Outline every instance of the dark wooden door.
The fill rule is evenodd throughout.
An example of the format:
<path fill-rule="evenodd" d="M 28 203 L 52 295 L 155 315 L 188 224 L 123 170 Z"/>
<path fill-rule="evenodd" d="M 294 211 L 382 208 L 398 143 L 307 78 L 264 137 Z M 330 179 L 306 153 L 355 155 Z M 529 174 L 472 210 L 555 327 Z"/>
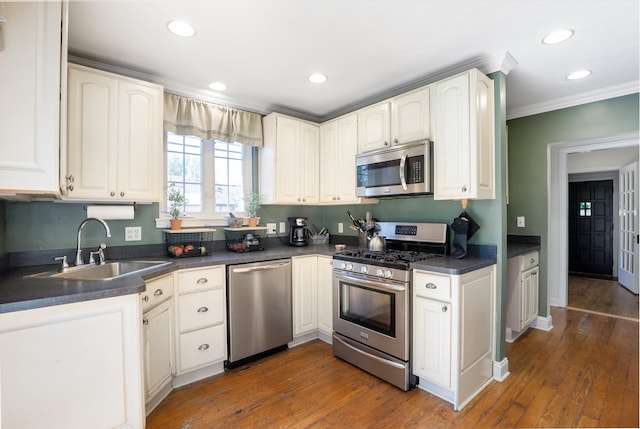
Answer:
<path fill-rule="evenodd" d="M 602 181 L 576 182 L 569 183 L 569 271 L 576 273 L 585 273 L 607 275 L 613 275 L 613 180 L 604 180 Z"/>

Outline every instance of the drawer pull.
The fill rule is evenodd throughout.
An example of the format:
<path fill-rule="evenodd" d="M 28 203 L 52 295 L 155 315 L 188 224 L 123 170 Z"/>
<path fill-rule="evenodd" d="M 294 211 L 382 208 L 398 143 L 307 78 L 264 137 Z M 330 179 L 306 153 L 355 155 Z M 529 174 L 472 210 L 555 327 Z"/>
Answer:
<path fill-rule="evenodd" d="M 142 299 L 144 302 L 148 302 L 149 301 L 149 297 L 148 295 L 144 295 L 142 298 Z"/>
<path fill-rule="evenodd" d="M 535 260 L 535 259 L 532 258 L 530 261 L 531 264 L 534 264 Z"/>
<path fill-rule="evenodd" d="M 149 321 L 148 323 L 148 319 L 143 319 L 143 325 L 148 325 Z"/>
<path fill-rule="evenodd" d="M 206 278 L 199 278 L 196 282 L 199 284 L 206 284 L 208 281 L 208 279 Z"/>
<path fill-rule="evenodd" d="M 197 312 L 202 313 L 204 313 L 208 311 L 208 307 L 204 306 L 199 308 L 198 308 Z"/>
<path fill-rule="evenodd" d="M 442 312 L 447 312 L 448 309 L 447 306 L 443 306 L 442 308 Z"/>
<path fill-rule="evenodd" d="M 437 289 L 437 285 L 433 283 L 429 282 L 431 283 L 428 283 L 424 286 L 428 289 Z"/>
<path fill-rule="evenodd" d="M 200 351 L 204 351 L 208 349 L 209 348 L 209 344 L 203 344 L 198 347 L 198 348 Z"/>
<path fill-rule="evenodd" d="M 163 291 L 161 289 L 157 289 L 154 293 L 154 296 L 159 296 L 163 295 Z"/>

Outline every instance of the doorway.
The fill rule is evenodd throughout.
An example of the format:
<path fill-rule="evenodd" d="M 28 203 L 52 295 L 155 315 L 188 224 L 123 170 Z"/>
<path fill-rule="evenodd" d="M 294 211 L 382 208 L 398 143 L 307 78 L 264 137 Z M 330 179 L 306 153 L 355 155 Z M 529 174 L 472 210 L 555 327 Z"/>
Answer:
<path fill-rule="evenodd" d="M 602 180 L 598 181 L 569 182 L 569 203 L 568 207 L 569 215 L 568 221 L 569 227 L 569 274 L 588 274 L 602 276 L 607 276 L 604 278 L 614 279 L 613 243 L 614 229 L 613 217 L 614 207 L 613 208 L 614 194 L 613 180 Z"/>

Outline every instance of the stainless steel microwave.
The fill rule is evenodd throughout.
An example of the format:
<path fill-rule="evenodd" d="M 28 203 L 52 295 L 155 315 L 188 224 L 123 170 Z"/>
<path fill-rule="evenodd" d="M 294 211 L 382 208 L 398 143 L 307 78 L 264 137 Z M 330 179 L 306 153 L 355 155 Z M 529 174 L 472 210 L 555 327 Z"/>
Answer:
<path fill-rule="evenodd" d="M 356 193 L 358 197 L 392 197 L 422 194 L 431 194 L 433 190 L 433 142 L 427 140 L 363 153 L 356 156 Z"/>

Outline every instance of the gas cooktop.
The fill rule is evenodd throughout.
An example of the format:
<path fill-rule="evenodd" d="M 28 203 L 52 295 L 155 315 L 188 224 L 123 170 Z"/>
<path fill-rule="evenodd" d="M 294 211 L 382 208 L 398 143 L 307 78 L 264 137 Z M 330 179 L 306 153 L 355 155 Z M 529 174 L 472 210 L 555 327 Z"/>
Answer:
<path fill-rule="evenodd" d="M 383 252 L 377 252 L 364 249 L 356 249 L 354 250 L 346 250 L 334 255 L 334 259 L 344 260 L 363 263 L 369 263 L 373 265 L 386 266 L 397 268 L 407 268 L 410 263 L 436 258 L 442 256 L 438 254 L 413 251 L 395 250 L 387 250 Z"/>

